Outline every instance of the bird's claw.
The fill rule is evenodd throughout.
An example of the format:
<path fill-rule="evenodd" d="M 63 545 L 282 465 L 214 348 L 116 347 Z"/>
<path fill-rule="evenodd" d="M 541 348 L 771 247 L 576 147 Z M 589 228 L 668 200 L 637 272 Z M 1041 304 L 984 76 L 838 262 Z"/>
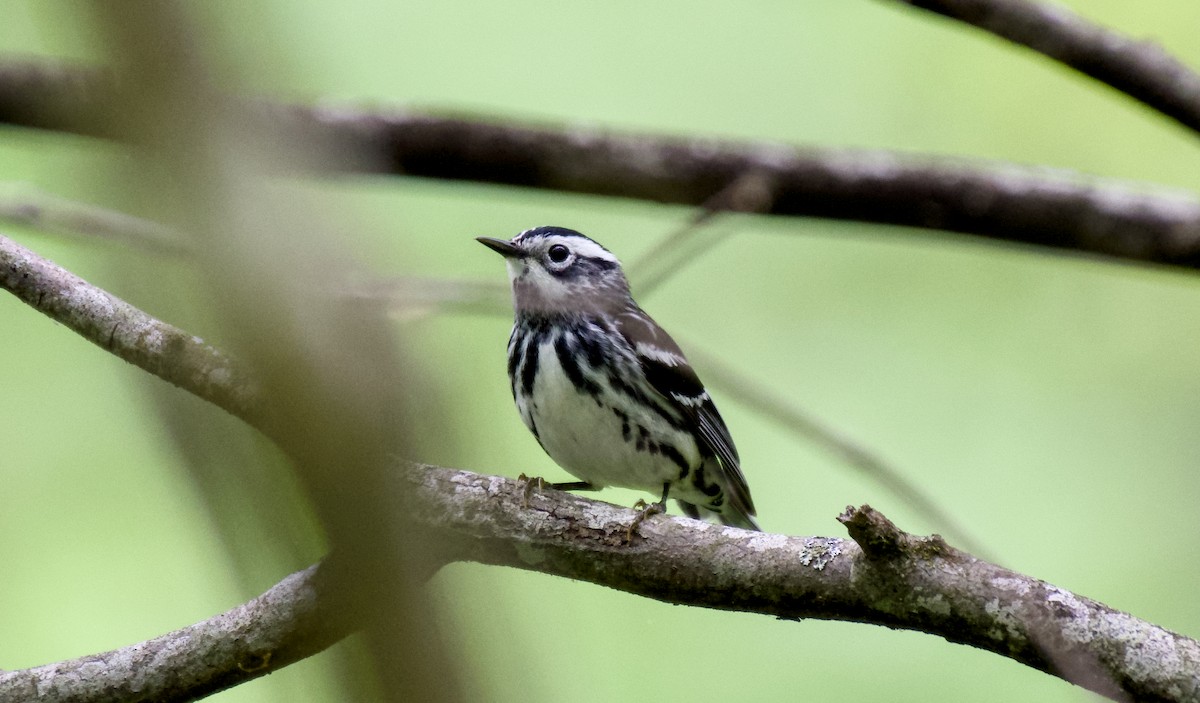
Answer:
<path fill-rule="evenodd" d="M 543 489 L 545 485 L 544 480 L 540 477 L 529 477 L 522 473 L 518 476 L 518 482 L 524 483 L 522 494 L 522 509 L 528 509 L 531 497 L 535 486 L 539 491 Z"/>
<path fill-rule="evenodd" d="M 639 499 L 633 508 L 640 510 L 627 529 L 626 536 L 626 544 L 632 544 L 633 540 L 633 536 L 639 526 L 650 516 L 661 514 L 665 514 L 666 510 L 665 502 L 647 504 L 644 500 Z"/>

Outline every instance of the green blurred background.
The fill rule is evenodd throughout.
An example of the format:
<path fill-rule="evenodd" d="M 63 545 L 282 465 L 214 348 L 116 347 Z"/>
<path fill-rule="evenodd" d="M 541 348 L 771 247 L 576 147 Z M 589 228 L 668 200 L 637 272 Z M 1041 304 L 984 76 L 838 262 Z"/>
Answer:
<path fill-rule="evenodd" d="M 1200 636 L 1199 560 L 1200 276 L 979 243 L 950 235 L 810 220 L 728 217 L 713 225 L 728 237 L 641 303 L 688 348 L 718 356 L 889 459 L 960 520 L 1003 564 L 1193 637 Z M 962 26 L 885 2 L 633 3 L 322 3 L 276 2 L 188 4 L 223 84 L 280 98 L 426 107 L 649 131 L 1005 160 L 1200 191 L 1200 141 L 1162 117 L 1037 56 Z M 320 556 L 322 548 L 307 531 L 260 540 L 250 519 L 233 552 L 219 536 L 159 409 L 171 390 L 6 296 L 1 297 L 0 509 L 0 669 L 20 668 L 131 644 L 227 610 Z M 586 584 L 496 568 L 454 564 L 430 584 L 473 700 L 707 700 L 1072 701 L 1088 694 L 1003 658 L 914 633 L 846 623 L 792 622 L 664 605 Z M 473 236 L 508 236 L 535 224 L 561 224 L 589 233 L 629 262 L 676 228 L 690 215 L 682 208 L 464 184 L 358 177 L 287 185 L 345 235 L 348 255 L 381 277 L 413 272 L 499 282 L 504 268 Z M 449 316 L 396 325 L 429 358 L 420 368 L 437 392 L 446 434 L 422 443 L 420 459 L 484 472 L 565 477 L 542 453 L 513 410 L 504 373 L 505 317 Z M 790 534 L 843 534 L 833 519 L 846 504 L 870 502 L 913 533 L 943 530 L 890 494 L 718 392 L 717 399 L 737 441 L 765 529 Z M 139 295 L 142 276 L 190 290 L 187 269 L 119 248 L 4 226 L 5 233 L 99 285 L 202 336 L 220 338 L 196 300 Z M 0 129 L 0 179 L 87 202 L 119 205 L 121 184 L 102 177 L 121 166 L 122 149 L 94 140 Z M 96 56 L 89 27 L 70 6 L 0 1 L 0 52 L 86 59 Z M 1159 42 L 1188 64 L 1200 67 L 1200 3 L 1076 0 L 1065 4 L 1106 25 Z M 216 697 L 223 701 L 339 700 L 325 654 Z M 251 434 L 196 402 L 196 416 L 226 441 L 254 448 Z M 600 497 L 628 504 L 639 496 L 610 490 Z"/>

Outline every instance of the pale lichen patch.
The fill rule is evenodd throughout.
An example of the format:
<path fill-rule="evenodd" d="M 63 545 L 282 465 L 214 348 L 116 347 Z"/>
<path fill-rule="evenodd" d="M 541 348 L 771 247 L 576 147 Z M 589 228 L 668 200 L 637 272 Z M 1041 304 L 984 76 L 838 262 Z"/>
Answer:
<path fill-rule="evenodd" d="M 1027 596 L 1030 590 L 1030 582 L 1026 579 L 1014 577 L 996 577 L 991 579 L 991 585 L 996 589 L 1010 592 L 1017 596 Z"/>
<path fill-rule="evenodd" d="M 789 538 L 783 535 L 768 533 L 754 533 L 745 543 L 746 547 L 749 551 L 758 552 L 783 549 L 787 548 L 789 543 Z"/>
<path fill-rule="evenodd" d="M 1061 635 L 1070 642 L 1083 644 L 1090 642 L 1094 636 L 1089 609 L 1074 594 L 1052 587 L 1046 599 L 1052 606 L 1069 614 L 1059 615 L 1058 620 L 1061 624 Z"/>
<path fill-rule="evenodd" d="M 505 480 L 499 477 L 470 474 L 465 472 L 456 472 L 449 477 L 450 482 L 455 485 L 455 492 L 461 494 L 484 494 L 488 496 L 494 496 L 503 491 Z"/>
<path fill-rule="evenodd" d="M 815 570 L 821 571 L 841 553 L 841 542 L 822 538 L 804 538 L 799 560 L 802 565 L 811 567 Z"/>
<path fill-rule="evenodd" d="M 1113 613 L 1106 620 L 1116 636 L 1128 642 L 1124 652 L 1124 668 L 1136 677 L 1145 677 L 1164 670 L 1177 670 L 1186 664 L 1178 649 L 1176 638 L 1166 631 L 1156 628 L 1149 631 L 1131 616 L 1123 613 Z M 1131 633 L 1140 633 L 1140 638 L 1130 641 Z"/>
<path fill-rule="evenodd" d="M 82 677 L 87 678 L 103 676 L 108 670 L 108 666 L 106 662 L 102 661 L 91 661 L 86 663 L 79 668 L 79 672 Z"/>
<path fill-rule="evenodd" d="M 208 379 L 211 384 L 219 386 L 226 386 L 232 382 L 232 373 L 230 368 L 222 366 L 211 369 L 208 374 Z"/>
<path fill-rule="evenodd" d="M 487 495 L 492 496 L 496 495 L 503 491 L 507 482 L 504 478 L 493 476 L 487 477 L 486 485 L 482 486 Z"/>
<path fill-rule="evenodd" d="M 157 324 L 144 324 L 136 331 L 136 335 L 140 342 L 144 350 L 151 354 L 158 356 L 164 354 L 164 336 L 162 331 Z"/>
<path fill-rule="evenodd" d="M 951 614 L 951 607 L 949 602 L 942 594 L 936 594 L 932 596 L 916 596 L 916 602 L 918 607 L 932 613 L 943 616 Z"/>
<path fill-rule="evenodd" d="M 1002 604 L 998 598 L 993 598 L 984 604 L 984 611 L 992 617 L 994 624 L 988 631 L 988 635 L 996 640 L 1005 640 L 1011 643 L 1023 642 L 1024 636 L 1019 626 L 1020 620 L 1015 611 L 1013 604 Z"/>
<path fill-rule="evenodd" d="M 95 319 L 104 319 L 112 317 L 116 311 L 113 301 L 107 294 L 81 281 L 71 287 L 70 296 L 73 301 L 73 307 L 87 310 L 89 315 Z"/>

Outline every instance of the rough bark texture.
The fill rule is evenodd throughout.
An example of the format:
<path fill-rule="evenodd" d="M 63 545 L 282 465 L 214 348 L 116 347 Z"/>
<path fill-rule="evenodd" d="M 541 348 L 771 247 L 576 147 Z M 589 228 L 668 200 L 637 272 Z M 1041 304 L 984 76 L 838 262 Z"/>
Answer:
<path fill-rule="evenodd" d="M 682 518 L 656 517 L 644 523 L 631 545 L 623 542 L 633 511 L 555 491 L 534 492 L 525 509 L 521 484 L 507 479 L 428 467 L 405 474 L 413 486 L 411 508 L 422 522 L 459 535 L 460 558 L 575 578 L 672 603 L 765 614 L 786 619 L 816 618 L 862 622 L 925 632 L 998 653 L 1111 697 L 1141 700 L 1200 700 L 1200 643 L 1038 580 L 977 559 L 945 544 L 939 537 L 916 538 L 902 532 L 869 507 L 849 508 L 841 518 L 857 541 L 823 537 L 788 537 L 713 526 Z"/>
<path fill-rule="evenodd" d="M 447 559 L 467 560 L 574 578 L 671 603 L 762 614 L 785 619 L 816 618 L 860 622 L 925 632 L 1006 656 L 1118 700 L 1200 701 L 1200 643 L 1051 585 L 989 563 L 948 546 L 940 537 L 919 538 L 906 534 L 868 507 L 850 508 L 840 518 L 854 539 L 773 535 L 715 526 L 680 517 L 656 516 L 644 522 L 630 544 L 625 537 L 635 511 L 548 489 L 525 494 L 524 482 L 438 467 L 396 467 L 393 500 L 423 528 L 433 530 L 448 547 Z M 0 700 L 19 700 L 35 694 L 44 702 L 192 700 L 276 669 L 333 643 L 353 630 L 331 601 L 341 595 L 321 586 L 316 566 L 291 576 L 259 598 L 205 622 L 121 650 L 37 668 L 0 674 Z"/>

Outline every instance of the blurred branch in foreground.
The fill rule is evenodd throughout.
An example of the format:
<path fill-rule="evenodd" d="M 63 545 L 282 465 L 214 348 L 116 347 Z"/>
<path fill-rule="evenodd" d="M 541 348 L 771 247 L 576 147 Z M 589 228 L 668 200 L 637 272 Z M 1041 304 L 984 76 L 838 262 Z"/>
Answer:
<path fill-rule="evenodd" d="M 1185 192 L 1147 192 L 1131 185 L 1091 179 L 1077 173 L 1000 163 L 982 165 L 959 160 L 921 158 L 887 152 L 801 148 L 772 143 L 740 142 L 615 133 L 591 128 L 540 127 L 399 111 L 372 111 L 343 107 L 280 106 L 258 101 L 246 114 L 260 121 L 259 130 L 281 141 L 323 145 L 319 152 L 336 156 L 306 166 L 337 171 L 379 173 L 460 181 L 471 181 L 698 206 L 751 173 L 771 184 L 772 196 L 764 215 L 819 217 L 949 231 L 996 240 L 1190 268 L 1200 268 L 1200 198 Z M 97 96 L 121 91 L 112 80 L 98 71 L 15 63 L 0 64 L 0 123 L 110 137 Z"/>
<path fill-rule="evenodd" d="M 1200 687 L 1200 643 L 1031 578 L 998 567 L 947 546 L 940 538 L 917 539 L 904 534 L 869 510 L 849 511 L 844 520 L 860 548 L 845 540 L 750 533 L 677 518 L 656 519 L 643 524 L 639 540 L 623 543 L 633 511 L 555 491 L 538 492 L 526 506 L 525 485 L 517 481 L 434 467 L 398 467 L 384 482 L 388 492 L 377 497 L 396 515 L 409 516 L 413 526 L 437 536 L 438 562 L 465 560 L 506 565 L 589 581 L 668 602 L 797 618 L 810 617 L 871 623 L 926 632 L 992 651 L 1117 699 L 1184 700 Z M 128 343 L 108 344 L 95 330 L 111 330 L 114 339 L 125 339 L 124 321 L 132 319 L 152 339 L 162 323 L 41 259 L 28 250 L 0 237 L 0 286 L 118 355 L 128 354 Z M 206 397 L 243 397 L 233 387 L 215 392 L 195 378 L 222 385 L 237 384 L 235 369 L 199 339 L 180 334 L 173 344 L 133 345 L 135 355 L 161 356 L 157 364 L 143 360 L 138 366 Z M 89 659 L 0 675 L 0 699 L 34 685 L 50 686 L 44 676 L 63 666 L 63 684 L 80 679 L 73 667 L 87 667 Z M 245 669 L 246 648 L 221 647 L 230 657 L 223 666 Z M 323 622 L 322 631 L 346 634 L 354 626 Z M 385 546 L 419 533 L 397 525 L 407 534 L 380 541 Z M 286 606 L 272 617 L 289 618 L 291 612 Z M 201 370 L 188 367 L 198 362 L 210 364 Z M 209 363 L 212 358 L 225 361 L 223 368 Z M 197 638 L 195 646 L 212 646 Z"/>
<path fill-rule="evenodd" d="M 103 95 L 100 108 L 108 127 L 130 157 L 119 187 L 186 239 L 195 252 L 188 263 L 203 279 L 194 291 L 216 316 L 229 351 L 260 386 L 254 415 L 285 456 L 299 495 L 272 490 L 271 481 L 239 485 L 240 490 L 258 489 L 250 506 L 270 503 L 269 514 L 288 510 L 280 501 L 293 500 L 317 521 L 330 553 L 321 572 L 339 580 L 338 591 L 363 627 L 358 657 L 338 657 L 340 694 L 347 699 L 461 701 L 456 665 L 422 586 L 426 575 L 436 570 L 430 536 L 413 536 L 393 527 L 402 520 L 381 496 L 394 456 L 412 451 L 412 401 L 419 397 L 409 361 L 382 310 L 331 296 L 311 282 L 324 277 L 344 280 L 355 266 L 349 245 L 323 226 L 325 217 L 303 201 L 271 189 L 267 176 L 278 162 L 304 158 L 323 160 L 318 145 L 285 128 L 264 139 L 259 121 L 243 117 L 245 105 L 213 87 L 237 85 L 243 76 L 218 69 L 222 50 L 195 21 L 185 3 L 119 4 L 86 4 L 88 24 L 120 89 Z M 216 509 L 234 505 L 205 495 L 209 512 L 229 532 L 241 516 Z M 194 484 L 216 494 L 238 478 L 229 465 L 223 481 L 197 476 Z M 424 394 L 422 409 L 437 401 L 433 394 Z"/>

